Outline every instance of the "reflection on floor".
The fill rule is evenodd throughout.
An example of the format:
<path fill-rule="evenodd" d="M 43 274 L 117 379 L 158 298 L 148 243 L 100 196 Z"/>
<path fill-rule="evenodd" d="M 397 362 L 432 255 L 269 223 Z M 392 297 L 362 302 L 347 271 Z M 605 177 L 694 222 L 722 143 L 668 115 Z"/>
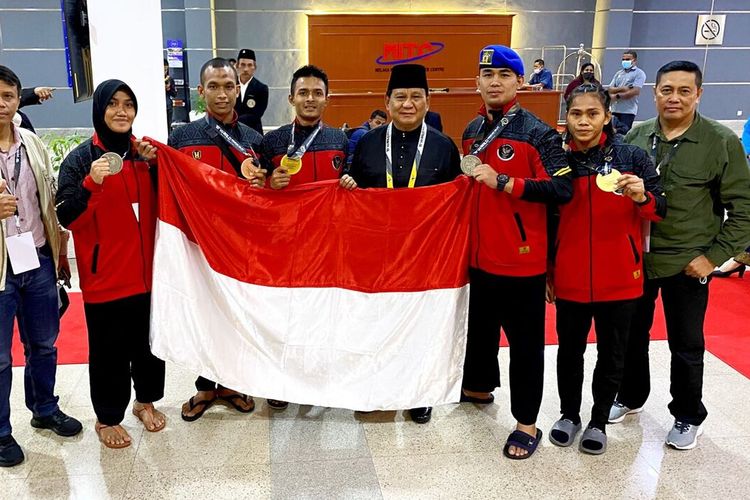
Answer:
<path fill-rule="evenodd" d="M 156 434 L 146 433 L 130 413 L 123 422 L 133 437 L 133 447 L 119 451 L 102 448 L 93 432 L 94 416 L 88 397 L 87 365 L 61 366 L 57 374 L 61 408 L 84 422 L 84 433 L 74 439 L 64 439 L 29 427 L 30 415 L 23 404 L 22 369 L 13 368 L 12 419 L 14 434 L 26 453 L 26 462 L 14 468 L 0 470 L 0 498 L 319 498 L 574 498 L 720 498 L 724 500 L 750 498 L 750 428 L 747 421 L 750 404 L 750 381 L 707 353 L 704 399 L 710 413 L 697 449 L 685 453 L 665 448 L 663 441 L 672 421 L 667 409 L 669 358 L 666 342 L 653 342 L 652 349 L 653 392 L 643 413 L 608 428 L 609 444 L 607 453 L 598 457 L 580 454 L 575 446 L 561 450 L 547 440 L 548 430 L 559 414 L 554 369 L 556 347 L 547 347 L 545 396 L 539 423 L 545 434 L 541 447 L 531 460 L 515 462 L 501 457 L 501 446 L 513 426 L 506 387 L 496 391 L 496 403 L 485 408 L 464 404 L 436 408 L 432 422 L 426 425 L 413 424 L 403 412 L 356 414 L 347 410 L 291 405 L 284 412 L 272 412 L 261 399 L 254 414 L 242 415 L 217 404 L 195 423 L 186 423 L 179 418 L 180 404 L 193 393 L 193 375 L 168 365 L 166 397 L 159 406 L 169 417 L 167 430 Z M 590 376 L 585 383 L 583 420 L 587 419 L 590 403 Z M 507 382 L 507 349 L 501 349 L 502 379 Z M 593 370 L 594 345 L 587 352 L 587 371 Z"/>

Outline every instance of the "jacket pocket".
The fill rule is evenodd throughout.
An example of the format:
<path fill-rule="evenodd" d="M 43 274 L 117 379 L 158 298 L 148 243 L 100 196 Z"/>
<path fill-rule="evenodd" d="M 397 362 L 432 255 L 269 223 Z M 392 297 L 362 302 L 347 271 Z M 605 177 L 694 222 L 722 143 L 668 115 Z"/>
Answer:
<path fill-rule="evenodd" d="M 96 275 L 98 264 L 99 251 L 100 247 L 98 243 L 94 246 L 93 252 L 91 268 L 91 273 Z"/>
<path fill-rule="evenodd" d="M 521 240 L 525 242 L 527 239 L 526 233 L 523 224 L 520 214 L 517 212 L 515 212 L 514 215 L 515 222 L 518 229 Z"/>
<path fill-rule="evenodd" d="M 634 258 L 635 265 L 640 263 L 640 255 L 638 251 L 638 249 L 632 236 L 628 234 L 628 239 Z"/>

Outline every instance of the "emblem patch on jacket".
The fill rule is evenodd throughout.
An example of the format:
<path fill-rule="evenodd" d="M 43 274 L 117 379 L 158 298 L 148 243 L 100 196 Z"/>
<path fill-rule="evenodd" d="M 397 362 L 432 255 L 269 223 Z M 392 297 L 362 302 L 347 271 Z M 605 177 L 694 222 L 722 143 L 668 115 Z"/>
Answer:
<path fill-rule="evenodd" d="M 192 153 L 193 158 L 196 160 L 200 160 L 202 155 L 202 152 L 199 150 L 194 150 Z"/>
<path fill-rule="evenodd" d="M 251 109 L 255 107 L 256 105 L 256 101 L 253 99 L 248 99 L 247 104 L 246 102 L 247 107 Z"/>
<path fill-rule="evenodd" d="M 504 161 L 507 161 L 513 158 L 515 153 L 514 148 L 509 144 L 504 144 L 498 148 L 497 153 L 499 158 Z"/>
<path fill-rule="evenodd" d="M 332 159 L 332 165 L 335 170 L 340 170 L 341 167 L 343 163 L 343 158 L 339 156 L 334 156 Z"/>

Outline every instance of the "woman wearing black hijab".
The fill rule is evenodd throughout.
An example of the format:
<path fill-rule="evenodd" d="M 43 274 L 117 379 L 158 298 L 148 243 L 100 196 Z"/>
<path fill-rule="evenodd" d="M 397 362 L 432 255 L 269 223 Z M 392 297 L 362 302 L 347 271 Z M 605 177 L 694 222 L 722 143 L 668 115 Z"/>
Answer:
<path fill-rule="evenodd" d="M 93 96 L 93 122 L 95 134 L 71 152 L 61 165 L 56 203 L 59 220 L 73 235 L 89 339 L 89 372 L 92 402 L 97 418 L 95 429 L 102 443 L 109 448 L 123 448 L 131 445 L 131 438 L 121 424 L 130 399 L 131 378 L 136 394 L 133 411 L 148 431 L 156 432 L 165 428 L 165 415 L 154 408 L 153 403 L 163 397 L 165 372 L 164 363 L 150 352 L 149 331 L 151 276 L 156 218 L 156 191 L 150 163 L 156 159 L 156 148 L 145 141 L 137 141 L 132 135 L 132 125 L 137 112 L 136 96 L 127 84 L 118 80 L 107 80 L 97 87 Z"/>
<path fill-rule="evenodd" d="M 591 62 L 582 64 L 579 76 L 569 83 L 564 92 L 564 99 L 567 100 L 572 91 L 579 86 L 585 83 L 589 83 L 597 85 L 601 85 L 599 81 L 595 77 L 595 69 L 593 64 Z"/>

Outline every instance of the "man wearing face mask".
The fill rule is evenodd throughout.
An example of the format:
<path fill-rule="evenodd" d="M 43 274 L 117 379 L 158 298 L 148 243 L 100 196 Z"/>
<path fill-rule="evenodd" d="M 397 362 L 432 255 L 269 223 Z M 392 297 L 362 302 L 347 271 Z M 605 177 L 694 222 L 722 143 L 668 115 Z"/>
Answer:
<path fill-rule="evenodd" d="M 532 88 L 538 90 L 551 90 L 553 87 L 553 80 L 551 71 L 545 68 L 545 63 L 543 59 L 535 59 L 533 66 L 533 74 L 528 83 L 522 87 L 523 89 Z"/>
<path fill-rule="evenodd" d="M 612 113 L 617 119 L 616 129 L 618 133 L 625 134 L 631 129 L 638 109 L 638 97 L 647 77 L 644 72 L 636 66 L 637 62 L 637 53 L 633 50 L 626 50 L 622 56 L 622 69 L 616 72 L 608 87 L 608 91 L 612 99 Z"/>

